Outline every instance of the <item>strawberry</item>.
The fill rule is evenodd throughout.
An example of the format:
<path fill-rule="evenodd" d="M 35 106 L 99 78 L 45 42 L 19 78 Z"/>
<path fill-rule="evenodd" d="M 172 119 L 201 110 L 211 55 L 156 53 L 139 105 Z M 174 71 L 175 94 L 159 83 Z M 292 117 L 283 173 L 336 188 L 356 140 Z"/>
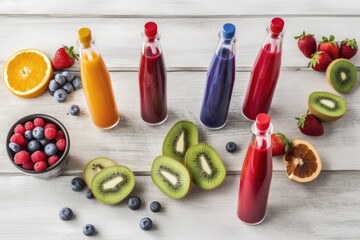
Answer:
<path fill-rule="evenodd" d="M 294 118 L 298 120 L 297 125 L 301 132 L 306 135 L 313 136 L 320 136 L 324 134 L 324 129 L 322 125 L 321 121 L 312 114 L 311 113 L 310 115 L 308 110 L 307 113 L 300 118 Z"/>
<path fill-rule="evenodd" d="M 319 43 L 318 47 L 318 51 L 324 51 L 328 53 L 333 60 L 337 59 L 339 56 L 339 48 L 338 44 L 335 40 L 335 38 L 332 34 L 329 38 L 325 37 L 322 37 L 322 41 Z"/>
<path fill-rule="evenodd" d="M 70 48 L 64 45 L 63 46 L 63 47 L 58 49 L 55 54 L 54 59 L 53 57 L 52 63 L 54 70 L 61 70 L 72 66 L 75 62 L 75 60 L 78 60 L 79 55 L 74 53 L 74 48 L 72 45 Z"/>
<path fill-rule="evenodd" d="M 315 53 L 317 48 L 316 39 L 315 39 L 313 34 L 306 34 L 304 30 L 303 33 L 301 35 L 293 37 L 297 40 L 298 40 L 297 44 L 299 49 L 303 54 L 305 57 L 310 58 Z"/>
<path fill-rule="evenodd" d="M 339 57 L 341 58 L 350 59 L 357 53 L 358 47 L 357 43 L 355 39 L 346 39 L 341 42 L 340 47 Z"/>
<path fill-rule="evenodd" d="M 283 155 L 291 149 L 292 145 L 289 141 L 285 136 L 284 134 L 280 133 L 273 133 L 271 136 L 272 155 L 272 156 L 276 156 Z"/>
<path fill-rule="evenodd" d="M 325 72 L 329 64 L 331 63 L 332 59 L 329 54 L 323 51 L 317 51 L 312 57 L 308 65 L 309 68 L 311 66 L 314 70 L 322 72 Z"/>

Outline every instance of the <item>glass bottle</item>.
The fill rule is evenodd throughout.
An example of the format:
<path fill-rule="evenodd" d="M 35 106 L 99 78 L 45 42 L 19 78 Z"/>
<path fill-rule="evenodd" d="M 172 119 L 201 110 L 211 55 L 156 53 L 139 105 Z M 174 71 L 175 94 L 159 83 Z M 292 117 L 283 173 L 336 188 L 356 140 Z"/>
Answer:
<path fill-rule="evenodd" d="M 264 42 L 259 52 L 254 64 L 242 109 L 243 116 L 248 119 L 254 120 L 259 113 L 268 113 L 270 107 L 277 83 L 280 71 L 282 51 L 283 33 L 284 21 L 280 18 L 273 18 L 270 25 L 267 30 L 267 34 Z"/>
<path fill-rule="evenodd" d="M 80 67 L 82 83 L 90 115 L 94 124 L 99 128 L 108 129 L 116 126 L 120 119 L 109 73 L 105 64 L 101 56 L 94 43 L 94 41 L 89 28 L 82 28 L 78 30 L 78 41 L 80 60 Z"/>
<path fill-rule="evenodd" d="M 144 40 L 141 55 L 139 70 L 140 108 L 140 110 L 142 119 L 147 123 L 153 125 L 161 124 L 166 120 L 168 115 L 167 102 L 167 75 L 163 56 L 159 41 L 160 37 L 158 33 L 156 23 L 152 22 L 147 22 L 144 27 Z"/>
<path fill-rule="evenodd" d="M 272 126 L 270 117 L 266 113 L 261 113 L 256 118 L 256 120 L 252 127 L 253 134 L 242 166 L 242 170 L 240 180 L 237 215 L 238 215 L 239 219 L 248 224 L 259 224 L 264 220 L 266 211 L 268 198 L 272 176 L 272 164 L 271 141 Z"/>
<path fill-rule="evenodd" d="M 234 25 L 230 23 L 226 23 L 223 27 L 222 31 L 219 34 L 219 42 L 207 73 L 206 85 L 201 108 L 200 119 L 201 123 L 206 127 L 212 129 L 219 129 L 225 126 L 229 109 L 235 77 L 235 59 L 236 51 L 235 46 L 236 40 L 235 33 L 236 29 Z"/>

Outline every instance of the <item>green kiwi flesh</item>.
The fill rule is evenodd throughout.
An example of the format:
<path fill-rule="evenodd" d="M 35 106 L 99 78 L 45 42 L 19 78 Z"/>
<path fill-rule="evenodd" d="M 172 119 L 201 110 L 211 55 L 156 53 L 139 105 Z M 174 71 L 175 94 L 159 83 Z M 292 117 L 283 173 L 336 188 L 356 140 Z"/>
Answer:
<path fill-rule="evenodd" d="M 333 61 L 332 61 L 330 65 L 328 67 L 326 71 L 326 79 L 335 90 L 340 93 L 345 94 L 351 91 L 357 81 L 357 71 L 356 67 L 353 63 L 346 59 L 337 59 Z"/>
<path fill-rule="evenodd" d="M 198 144 L 193 146 L 187 151 L 185 159 L 186 166 L 191 174 L 193 182 L 202 189 L 209 190 L 213 189 L 219 186 L 224 180 L 226 176 L 226 170 L 224 165 L 221 159 L 214 148 L 206 144 Z"/>
<path fill-rule="evenodd" d="M 92 181 L 91 188 L 94 196 L 98 200 L 105 204 L 112 205 L 119 203 L 131 193 L 135 185 L 135 178 L 133 172 L 128 168 L 124 166 L 119 165 L 115 165 L 106 168 L 95 175 Z"/>
<path fill-rule="evenodd" d="M 93 178 L 97 173 L 106 168 L 111 166 L 116 165 L 116 163 L 110 159 L 105 157 L 98 157 L 89 161 L 85 167 L 84 166 L 83 174 L 83 178 L 88 187 L 91 188 L 91 183 Z"/>
<path fill-rule="evenodd" d="M 347 111 L 347 105 L 344 99 L 341 97 L 331 93 L 325 92 L 314 92 L 309 95 L 308 104 L 310 113 L 314 115 L 318 118 L 323 121 L 334 121 L 342 117 Z"/>
<path fill-rule="evenodd" d="M 163 145 L 163 155 L 168 156 L 184 164 L 185 155 L 187 150 L 193 145 L 198 144 L 198 130 L 196 126 L 192 122 L 188 121 L 179 121 L 172 127 L 165 138 Z"/>
<path fill-rule="evenodd" d="M 191 183 L 191 177 L 186 167 L 179 162 L 167 156 L 159 156 L 154 159 L 151 170 L 151 176 L 152 180 L 159 189 L 165 194 L 171 198 L 176 199 L 180 199 L 186 196 L 190 189 Z"/>

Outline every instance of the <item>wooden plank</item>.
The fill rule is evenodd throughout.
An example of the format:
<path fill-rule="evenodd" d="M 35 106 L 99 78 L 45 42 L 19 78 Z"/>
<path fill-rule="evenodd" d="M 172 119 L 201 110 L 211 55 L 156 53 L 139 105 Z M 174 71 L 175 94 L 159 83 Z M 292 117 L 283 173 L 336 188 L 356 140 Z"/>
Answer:
<path fill-rule="evenodd" d="M 239 175 L 232 175 L 227 177 L 223 185 L 212 191 L 205 191 L 193 186 L 188 196 L 181 200 L 176 201 L 168 198 L 153 184 L 149 176 L 136 176 L 136 186 L 133 194 L 141 197 L 143 204 L 139 211 L 131 211 L 127 206 L 126 201 L 115 206 L 108 206 L 101 204 L 95 200 L 89 200 L 85 198 L 85 192 L 73 192 L 70 187 L 71 176 L 61 177 L 50 180 L 39 180 L 31 177 L 5 176 L 0 176 L 0 186 L 2 193 L 0 200 L 0 238 L 9 240 L 22 239 L 55 239 L 84 239 L 82 228 L 85 224 L 92 223 L 96 228 L 99 234 L 93 239 L 165 239 L 169 240 L 178 239 L 237 239 L 241 236 L 245 236 L 249 239 L 263 239 L 271 237 L 271 239 L 301 239 L 358 239 L 360 235 L 359 225 L 360 221 L 360 191 L 358 185 L 360 178 L 358 172 L 349 171 L 343 172 L 323 172 L 318 179 L 309 184 L 300 184 L 287 180 L 283 173 L 274 173 L 271 188 L 266 219 L 260 226 L 249 226 L 241 222 L 236 215 Z M 62 207 L 69 207 L 73 209 L 75 218 L 67 222 L 60 221 L 58 213 Z M 148 232 L 142 231 L 139 227 L 139 220 L 146 216 L 152 218 L 155 228 Z M 149 204 L 155 200 L 159 201 L 163 207 L 160 213 L 152 213 L 149 209 Z"/>
<path fill-rule="evenodd" d="M 202 127 L 198 119 L 202 98 L 206 72 L 176 72 L 168 74 L 168 92 L 169 118 L 165 123 L 159 126 L 149 126 L 143 123 L 139 115 L 139 109 L 137 73 L 112 73 L 115 94 L 122 119 L 117 128 L 107 131 L 99 130 L 92 125 L 82 91 L 78 91 L 69 95 L 68 101 L 62 104 L 58 103 L 46 93 L 35 99 L 21 99 L 14 96 L 4 87 L 0 87 L 0 96 L 2 96 L 2 105 L 0 109 L 0 134 L 3 138 L 0 144 L 0 172 L 17 172 L 18 170 L 8 162 L 5 150 L 5 136 L 12 123 L 23 116 L 34 113 L 44 113 L 52 115 L 59 119 L 67 127 L 71 137 L 71 159 L 67 169 L 67 173 L 79 173 L 87 161 L 97 156 L 105 155 L 115 160 L 119 163 L 127 165 L 134 171 L 146 172 L 150 170 L 153 158 L 161 154 L 163 138 L 174 123 L 182 119 L 193 121 L 199 127 L 200 141 L 206 142 L 215 147 L 223 159 L 228 170 L 238 172 L 240 171 L 244 157 L 251 135 L 251 122 L 245 120 L 240 114 L 249 76 L 249 72 L 238 72 L 237 76 L 227 124 L 222 130 L 216 131 L 208 130 Z M 349 109 L 347 114 L 340 121 L 324 124 L 325 134 L 321 137 L 309 137 L 304 135 L 297 130 L 295 117 L 300 116 L 307 111 L 307 97 L 311 92 L 321 90 L 335 93 L 327 82 L 322 74 L 311 71 L 282 71 L 270 113 L 272 118 L 275 131 L 284 132 L 290 139 L 304 139 L 310 141 L 318 150 L 323 162 L 323 168 L 327 170 L 360 170 L 360 140 L 358 135 L 360 114 L 358 107 L 358 88 L 352 93 L 345 96 Z M 225 151 L 225 146 L 228 141 L 235 141 L 241 150 L 233 155 Z M 81 109 L 81 116 L 75 117 L 67 114 L 68 109 L 71 104 L 78 104 Z M 284 165 L 280 157 L 275 157 L 274 162 L 274 169 L 283 171 Z"/>
<path fill-rule="evenodd" d="M 107 18 L 100 19 L 96 18 L 45 18 L 41 17 L 29 18 L 25 17 L 15 17 L 17 18 L 0 17 L 0 32 L 10 33 L 0 40 L 0 50 L 1 54 L 0 65 L 3 65 L 7 58 L 16 51 L 26 48 L 39 48 L 52 57 L 58 47 L 62 44 L 72 45 L 76 44 L 77 29 L 83 26 L 89 26 L 93 31 L 97 40 L 97 44 L 110 70 L 137 70 L 142 42 L 141 33 L 144 23 L 148 20 L 153 20 L 158 23 L 166 64 L 169 70 L 206 70 L 210 62 L 218 40 L 218 32 L 224 22 L 232 22 L 238 27 L 237 54 L 237 67 L 241 70 L 250 71 L 265 36 L 265 30 L 271 18 L 232 18 L 228 19 L 218 18 L 197 18 L 193 19 L 177 18 L 172 19 L 160 18 L 150 18 L 146 19 L 132 18 L 125 19 Z M 341 22 L 338 17 L 327 17 L 321 18 L 307 17 L 303 18 L 295 17 L 286 17 L 282 67 L 287 68 L 306 68 L 308 61 L 300 52 L 293 37 L 305 30 L 316 34 L 318 40 L 323 36 L 333 34 L 340 40 L 347 38 L 355 38 L 360 35 L 360 30 L 356 24 L 360 17 L 352 17 L 342 18 Z M 359 54 L 352 61 L 359 66 Z M 78 70 L 78 64 L 73 69 Z"/>
<path fill-rule="evenodd" d="M 192 17 L 195 16 L 219 16 L 223 17 L 234 16 L 238 16 L 245 17 L 255 15 L 262 17 L 264 16 L 283 15 L 308 15 L 323 16 L 331 15 L 335 16 L 354 15 L 359 15 L 358 9 L 354 5 L 353 0 L 346 0 L 341 2 L 321 0 L 317 1 L 315 6 L 313 1 L 307 0 L 292 2 L 284 0 L 274 0 L 268 1 L 260 0 L 256 0 L 248 2 L 232 0 L 223 2 L 204 0 L 193 1 L 189 0 L 183 1 L 178 0 L 140 1 L 117 1 L 116 4 L 110 0 L 97 1 L 95 0 L 80 0 L 74 1 L 68 0 L 47 2 L 46 0 L 30 0 L 6 1 L 2 0 L 0 3 L 0 14 L 27 14 L 31 15 L 42 14 L 50 17 L 59 15 L 66 16 L 87 16 L 91 15 L 104 17 L 109 16 L 117 16 L 121 17 L 128 16 L 146 17 L 161 16 L 169 17 L 184 16 Z"/>

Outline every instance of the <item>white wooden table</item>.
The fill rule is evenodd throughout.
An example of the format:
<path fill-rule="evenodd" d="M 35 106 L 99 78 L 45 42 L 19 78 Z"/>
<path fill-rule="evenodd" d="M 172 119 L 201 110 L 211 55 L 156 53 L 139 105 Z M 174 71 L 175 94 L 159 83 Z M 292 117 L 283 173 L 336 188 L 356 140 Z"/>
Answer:
<path fill-rule="evenodd" d="M 37 0 L 0 0 L 0 68 L 14 51 L 26 48 L 37 48 L 52 56 L 60 44 L 75 45 L 78 27 L 89 26 L 96 36 L 97 44 L 109 68 L 119 109 L 122 119 L 118 127 L 110 131 L 102 131 L 92 125 L 82 90 L 71 94 L 66 103 L 59 104 L 46 93 L 35 99 L 20 99 L 8 92 L 1 78 L 0 91 L 1 100 L 0 114 L 0 239 L 86 239 L 81 228 L 88 223 L 93 223 L 99 232 L 93 239 L 326 239 L 360 239 L 360 142 L 359 133 L 360 113 L 358 84 L 353 92 L 344 96 L 350 111 L 338 122 L 325 124 L 325 134 L 318 138 L 304 136 L 296 128 L 294 117 L 302 115 L 307 110 L 307 97 L 312 91 L 321 90 L 336 93 L 325 80 L 325 74 L 306 69 L 307 61 L 298 50 L 293 36 L 300 34 L 304 30 L 316 34 L 316 39 L 334 34 L 338 40 L 353 38 L 360 40 L 360 5 L 356 1 L 346 0 L 341 1 L 309 0 L 292 2 L 281 0 L 227 1 L 191 1 L 169 0 L 150 1 L 72 0 L 55 1 Z M 323 170 L 318 179 L 308 184 L 298 184 L 287 179 L 281 158 L 274 157 L 274 170 L 266 220 L 259 226 L 248 226 L 239 221 L 236 215 L 237 199 L 240 171 L 251 133 L 250 128 L 251 124 L 242 117 L 241 108 L 252 65 L 265 35 L 265 29 L 273 16 L 283 17 L 285 21 L 285 31 L 282 69 L 270 113 L 275 130 L 285 133 L 291 139 L 304 139 L 310 141 L 318 150 L 323 162 Z M 161 153 L 162 142 L 169 128 L 177 121 L 182 119 L 193 121 L 199 128 L 201 142 L 207 142 L 216 148 L 225 163 L 228 173 L 225 183 L 215 191 L 206 192 L 194 186 L 186 198 L 178 201 L 167 198 L 152 182 L 149 173 L 153 158 Z M 44 113 L 52 115 L 65 124 L 71 136 L 71 159 L 63 175 L 51 180 L 42 180 L 23 175 L 10 162 L 6 154 L 5 140 L 8 129 L 20 117 L 34 113 Z M 237 26 L 237 70 L 236 81 L 227 126 L 219 131 L 206 130 L 200 124 L 198 119 L 207 68 L 218 40 L 217 35 L 222 23 L 231 22 Z M 145 125 L 140 119 L 137 71 L 142 38 L 141 33 L 144 23 L 150 20 L 158 23 L 168 74 L 168 90 L 169 118 L 163 125 L 155 127 Z M 125 202 L 111 207 L 86 199 L 84 193 L 74 193 L 70 187 L 70 180 L 75 176 L 80 176 L 84 163 L 96 156 L 106 156 L 132 169 L 136 175 L 136 186 L 133 194 L 140 196 L 144 203 L 139 211 L 130 211 Z M 72 207 L 76 217 L 72 221 L 64 222 L 59 219 L 58 212 L 64 206 Z M 142 231 L 138 225 L 140 219 L 145 216 L 152 217 L 155 228 L 148 232 Z M 224 150 L 227 141 L 235 141 L 241 150 L 232 155 Z M 73 117 L 67 114 L 70 104 L 78 104 L 82 110 L 80 117 Z M 161 202 L 164 209 L 159 213 L 152 213 L 149 209 L 149 203 L 154 200 Z M 77 64 L 69 70 L 79 74 L 79 68 Z M 359 67 L 360 54 L 352 60 Z"/>

